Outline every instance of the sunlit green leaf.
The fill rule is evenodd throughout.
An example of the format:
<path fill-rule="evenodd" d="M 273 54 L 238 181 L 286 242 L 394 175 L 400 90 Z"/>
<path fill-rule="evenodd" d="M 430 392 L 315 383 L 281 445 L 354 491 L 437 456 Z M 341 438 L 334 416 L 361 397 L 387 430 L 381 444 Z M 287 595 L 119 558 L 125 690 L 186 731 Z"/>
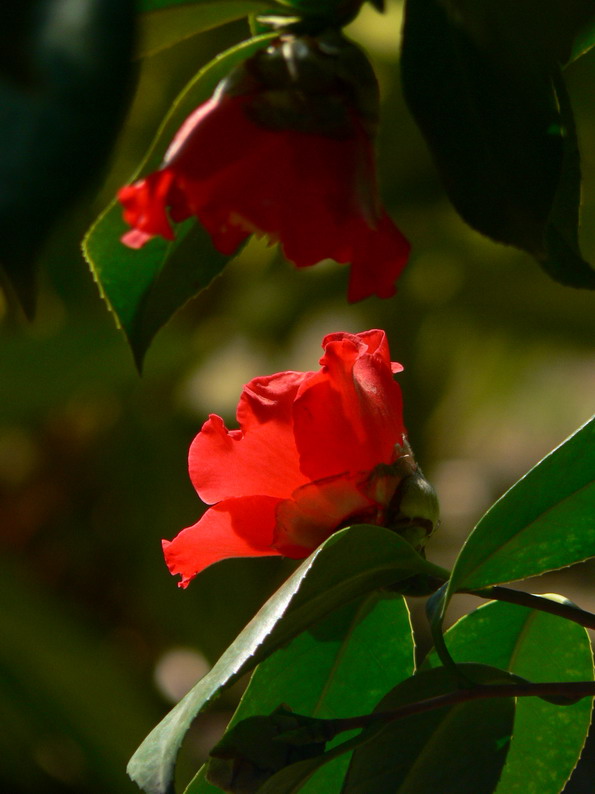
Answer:
<path fill-rule="evenodd" d="M 493 794 L 506 758 L 514 719 L 514 702 L 508 698 L 497 698 L 489 700 L 469 701 L 418 714 L 392 722 L 380 729 L 376 726 L 365 730 L 370 734 L 369 740 L 354 752 L 342 792 L 346 794 L 475 794 Z M 389 711 L 404 705 L 440 695 L 453 690 L 456 686 L 449 671 L 443 667 L 420 673 L 399 685 L 378 704 L 376 711 Z M 505 681 L 504 673 L 479 665 L 468 665 L 467 674 L 476 682 L 487 683 Z"/>
<path fill-rule="evenodd" d="M 595 417 L 540 462 L 495 503 L 480 520 L 465 544 L 454 566 L 449 588 L 450 594 L 463 589 L 475 589 L 536 575 L 581 561 L 595 555 Z"/>
<path fill-rule="evenodd" d="M 258 666 L 229 726 L 257 714 L 268 714 L 283 703 L 298 714 L 321 718 L 346 717 L 371 711 L 379 700 L 397 683 L 413 674 L 414 648 L 408 611 L 402 595 L 373 594 L 346 605 L 298 636 L 287 646 L 280 649 Z M 345 755 L 323 767 L 300 791 L 314 794 L 318 791 L 338 792 L 350 757 Z M 187 789 L 187 794 L 207 794 L 215 789 L 205 781 L 202 770 Z"/>
<path fill-rule="evenodd" d="M 579 30 L 574 41 L 572 51 L 572 60 L 575 60 L 582 56 L 595 46 L 595 14 L 591 19 L 584 24 Z"/>
<path fill-rule="evenodd" d="M 446 634 L 447 647 L 457 662 L 478 662 L 502 668 L 533 682 L 593 680 L 593 660 L 590 642 L 586 630 L 575 623 L 547 613 L 501 602 L 491 602 L 461 618 Z M 578 760 L 590 726 L 592 699 L 585 698 L 570 706 L 557 706 L 538 698 L 520 698 L 517 704 L 513 737 L 503 773 L 495 794 L 559 794 Z M 434 651 L 423 666 L 437 666 L 441 663 Z"/>
<path fill-rule="evenodd" d="M 131 759 L 128 769 L 130 775 L 147 794 L 166 794 L 171 780 L 176 755 L 183 738 L 195 715 L 224 687 L 234 682 L 243 673 L 253 668 L 280 647 L 338 607 L 361 595 L 419 573 L 434 573 L 436 568 L 419 556 L 408 543 L 394 533 L 381 527 L 361 525 L 337 532 L 311 555 L 268 601 L 227 650 L 208 674 L 199 682 L 149 735 Z"/>
<path fill-rule="evenodd" d="M 120 238 L 127 228 L 122 218 L 122 208 L 115 200 L 98 219 L 89 231 L 83 243 L 83 249 L 103 295 L 127 337 L 139 367 L 154 335 L 184 303 L 208 285 L 230 258 L 219 253 L 213 246 L 207 233 L 192 221 L 177 227 L 175 242 L 154 238 L 139 250 L 132 250 L 121 243 Z M 217 84 L 233 66 L 266 44 L 271 38 L 266 35 L 252 39 L 225 52 L 206 67 L 192 80 L 176 101 L 161 127 L 138 172 L 146 173 L 158 168 L 166 149 L 183 120 L 199 105 L 208 99 Z"/>

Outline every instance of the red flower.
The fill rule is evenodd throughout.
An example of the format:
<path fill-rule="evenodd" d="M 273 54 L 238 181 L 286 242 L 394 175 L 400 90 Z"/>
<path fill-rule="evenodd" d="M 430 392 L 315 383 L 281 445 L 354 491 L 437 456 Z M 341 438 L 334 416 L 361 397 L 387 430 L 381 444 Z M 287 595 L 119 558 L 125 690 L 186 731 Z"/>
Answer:
<path fill-rule="evenodd" d="M 409 244 L 379 203 L 375 172 L 372 136 L 375 127 L 376 83 L 367 61 L 355 46 L 342 39 L 330 55 L 328 46 L 322 51 L 319 39 L 284 37 L 237 68 L 210 99 L 191 114 L 176 135 L 165 156 L 161 169 L 118 192 L 124 208 L 124 218 L 133 228 L 121 238 L 126 245 L 138 249 L 156 234 L 173 240 L 172 224 L 195 216 L 210 233 L 215 248 L 230 256 L 251 233 L 267 236 L 271 242 L 280 242 L 286 258 L 299 267 L 311 266 L 327 258 L 351 265 L 348 299 L 353 302 L 375 294 L 385 299 L 395 293 L 395 282 L 408 260 Z"/>
<path fill-rule="evenodd" d="M 390 468 L 404 452 L 405 439 L 400 388 L 391 376 L 403 368 L 391 362 L 385 332 L 374 330 L 358 334 L 334 333 L 323 339 L 322 368 L 317 372 L 284 372 L 254 379 L 245 386 L 236 412 L 240 430 L 228 430 L 219 416 L 211 414 L 190 447 L 189 473 L 200 498 L 211 506 L 196 524 L 184 530 L 172 541 L 163 541 L 165 559 L 172 574 L 182 575 L 181 587 L 206 567 L 226 557 L 278 555 L 302 559 L 339 528 L 357 523 L 387 524 L 390 503 L 401 480 L 396 467 Z"/>

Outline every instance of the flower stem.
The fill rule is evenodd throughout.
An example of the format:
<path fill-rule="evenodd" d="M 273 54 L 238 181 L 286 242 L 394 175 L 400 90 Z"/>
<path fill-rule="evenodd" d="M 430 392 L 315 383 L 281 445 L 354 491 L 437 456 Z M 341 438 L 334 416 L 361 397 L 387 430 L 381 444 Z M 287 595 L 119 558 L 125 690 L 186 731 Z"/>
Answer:
<path fill-rule="evenodd" d="M 568 698 L 571 703 L 584 697 L 595 696 L 595 681 L 590 681 L 573 682 L 524 683 L 507 685 L 484 685 L 461 689 L 405 705 L 392 711 L 382 712 L 355 717 L 331 720 L 335 735 L 344 731 L 364 728 L 375 723 L 388 723 L 417 714 L 446 707 L 473 700 L 501 697 L 527 697 Z"/>
<path fill-rule="evenodd" d="M 582 609 L 566 599 L 560 599 L 545 595 L 537 595 L 500 586 L 494 586 L 480 590 L 463 590 L 459 591 L 487 599 L 503 601 L 524 606 L 549 613 L 575 622 L 586 628 L 595 630 L 595 614 Z"/>

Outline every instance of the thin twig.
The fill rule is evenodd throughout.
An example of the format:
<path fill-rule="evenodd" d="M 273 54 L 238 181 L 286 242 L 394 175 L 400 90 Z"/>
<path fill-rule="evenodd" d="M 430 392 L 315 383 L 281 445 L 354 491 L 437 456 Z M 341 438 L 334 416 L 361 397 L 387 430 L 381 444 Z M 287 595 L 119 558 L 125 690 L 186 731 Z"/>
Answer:
<path fill-rule="evenodd" d="M 595 681 L 583 681 L 581 682 L 557 682 L 502 685 L 485 685 L 464 689 L 458 689 L 448 693 L 405 705 L 395 710 L 348 718 L 329 720 L 334 729 L 334 735 L 345 731 L 363 728 L 378 722 L 388 723 L 417 714 L 479 699 L 525 697 L 567 698 L 571 701 L 595 695 Z"/>
<path fill-rule="evenodd" d="M 595 630 L 595 615 L 569 602 L 564 603 L 550 598 L 500 586 L 495 586 L 480 590 L 463 590 L 459 591 L 487 599 L 503 601 L 550 613 L 577 623 L 586 628 Z"/>

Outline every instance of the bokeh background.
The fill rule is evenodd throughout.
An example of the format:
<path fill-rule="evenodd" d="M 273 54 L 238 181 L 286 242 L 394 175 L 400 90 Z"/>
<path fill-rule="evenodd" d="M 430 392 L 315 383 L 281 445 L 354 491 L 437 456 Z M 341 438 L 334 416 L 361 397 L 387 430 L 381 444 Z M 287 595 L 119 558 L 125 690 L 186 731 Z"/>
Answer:
<path fill-rule="evenodd" d="M 592 415 L 595 381 L 595 296 L 552 283 L 528 256 L 488 241 L 467 228 L 449 205 L 423 142 L 402 100 L 397 59 L 402 3 L 392 0 L 384 17 L 367 7 L 349 30 L 374 61 L 382 89 L 383 113 L 378 145 L 380 182 L 387 208 L 413 244 L 413 257 L 394 300 L 345 304 L 347 269 L 330 262 L 299 273 L 263 242 L 253 241 L 200 298 L 190 303 L 157 337 L 140 378 L 124 339 L 116 329 L 80 253 L 80 240 L 87 226 L 132 173 L 171 101 L 202 64 L 249 33 L 242 22 L 195 37 L 139 63 L 137 92 L 104 183 L 81 199 L 54 232 L 44 251 L 38 314 L 30 325 L 0 292 L 0 789 L 18 794 L 127 793 L 138 790 L 125 776 L 125 762 L 149 730 L 214 661 L 293 566 L 282 560 L 225 561 L 202 575 L 183 592 L 163 564 L 160 543 L 197 519 L 202 508 L 186 474 L 187 447 L 209 412 L 219 413 L 231 424 L 242 384 L 256 375 L 288 369 L 316 369 L 324 333 L 382 327 L 388 332 L 393 357 L 402 362 L 406 423 L 417 458 L 440 493 L 443 524 L 427 550 L 429 558 L 448 566 L 481 512 L 532 465 Z M 567 79 L 576 115 L 585 176 L 583 250 L 595 262 L 595 51 L 568 68 Z M 242 688 L 237 685 L 197 720 L 184 748 L 178 770 L 180 781 L 187 781 L 229 718 Z M 594 566 L 587 564 L 525 584 L 534 592 L 560 592 L 595 610 Z M 567 791 L 593 791 L 589 762 Z M 456 600 L 451 618 L 476 604 Z M 425 641 L 419 605 L 413 604 L 423 646 Z"/>

